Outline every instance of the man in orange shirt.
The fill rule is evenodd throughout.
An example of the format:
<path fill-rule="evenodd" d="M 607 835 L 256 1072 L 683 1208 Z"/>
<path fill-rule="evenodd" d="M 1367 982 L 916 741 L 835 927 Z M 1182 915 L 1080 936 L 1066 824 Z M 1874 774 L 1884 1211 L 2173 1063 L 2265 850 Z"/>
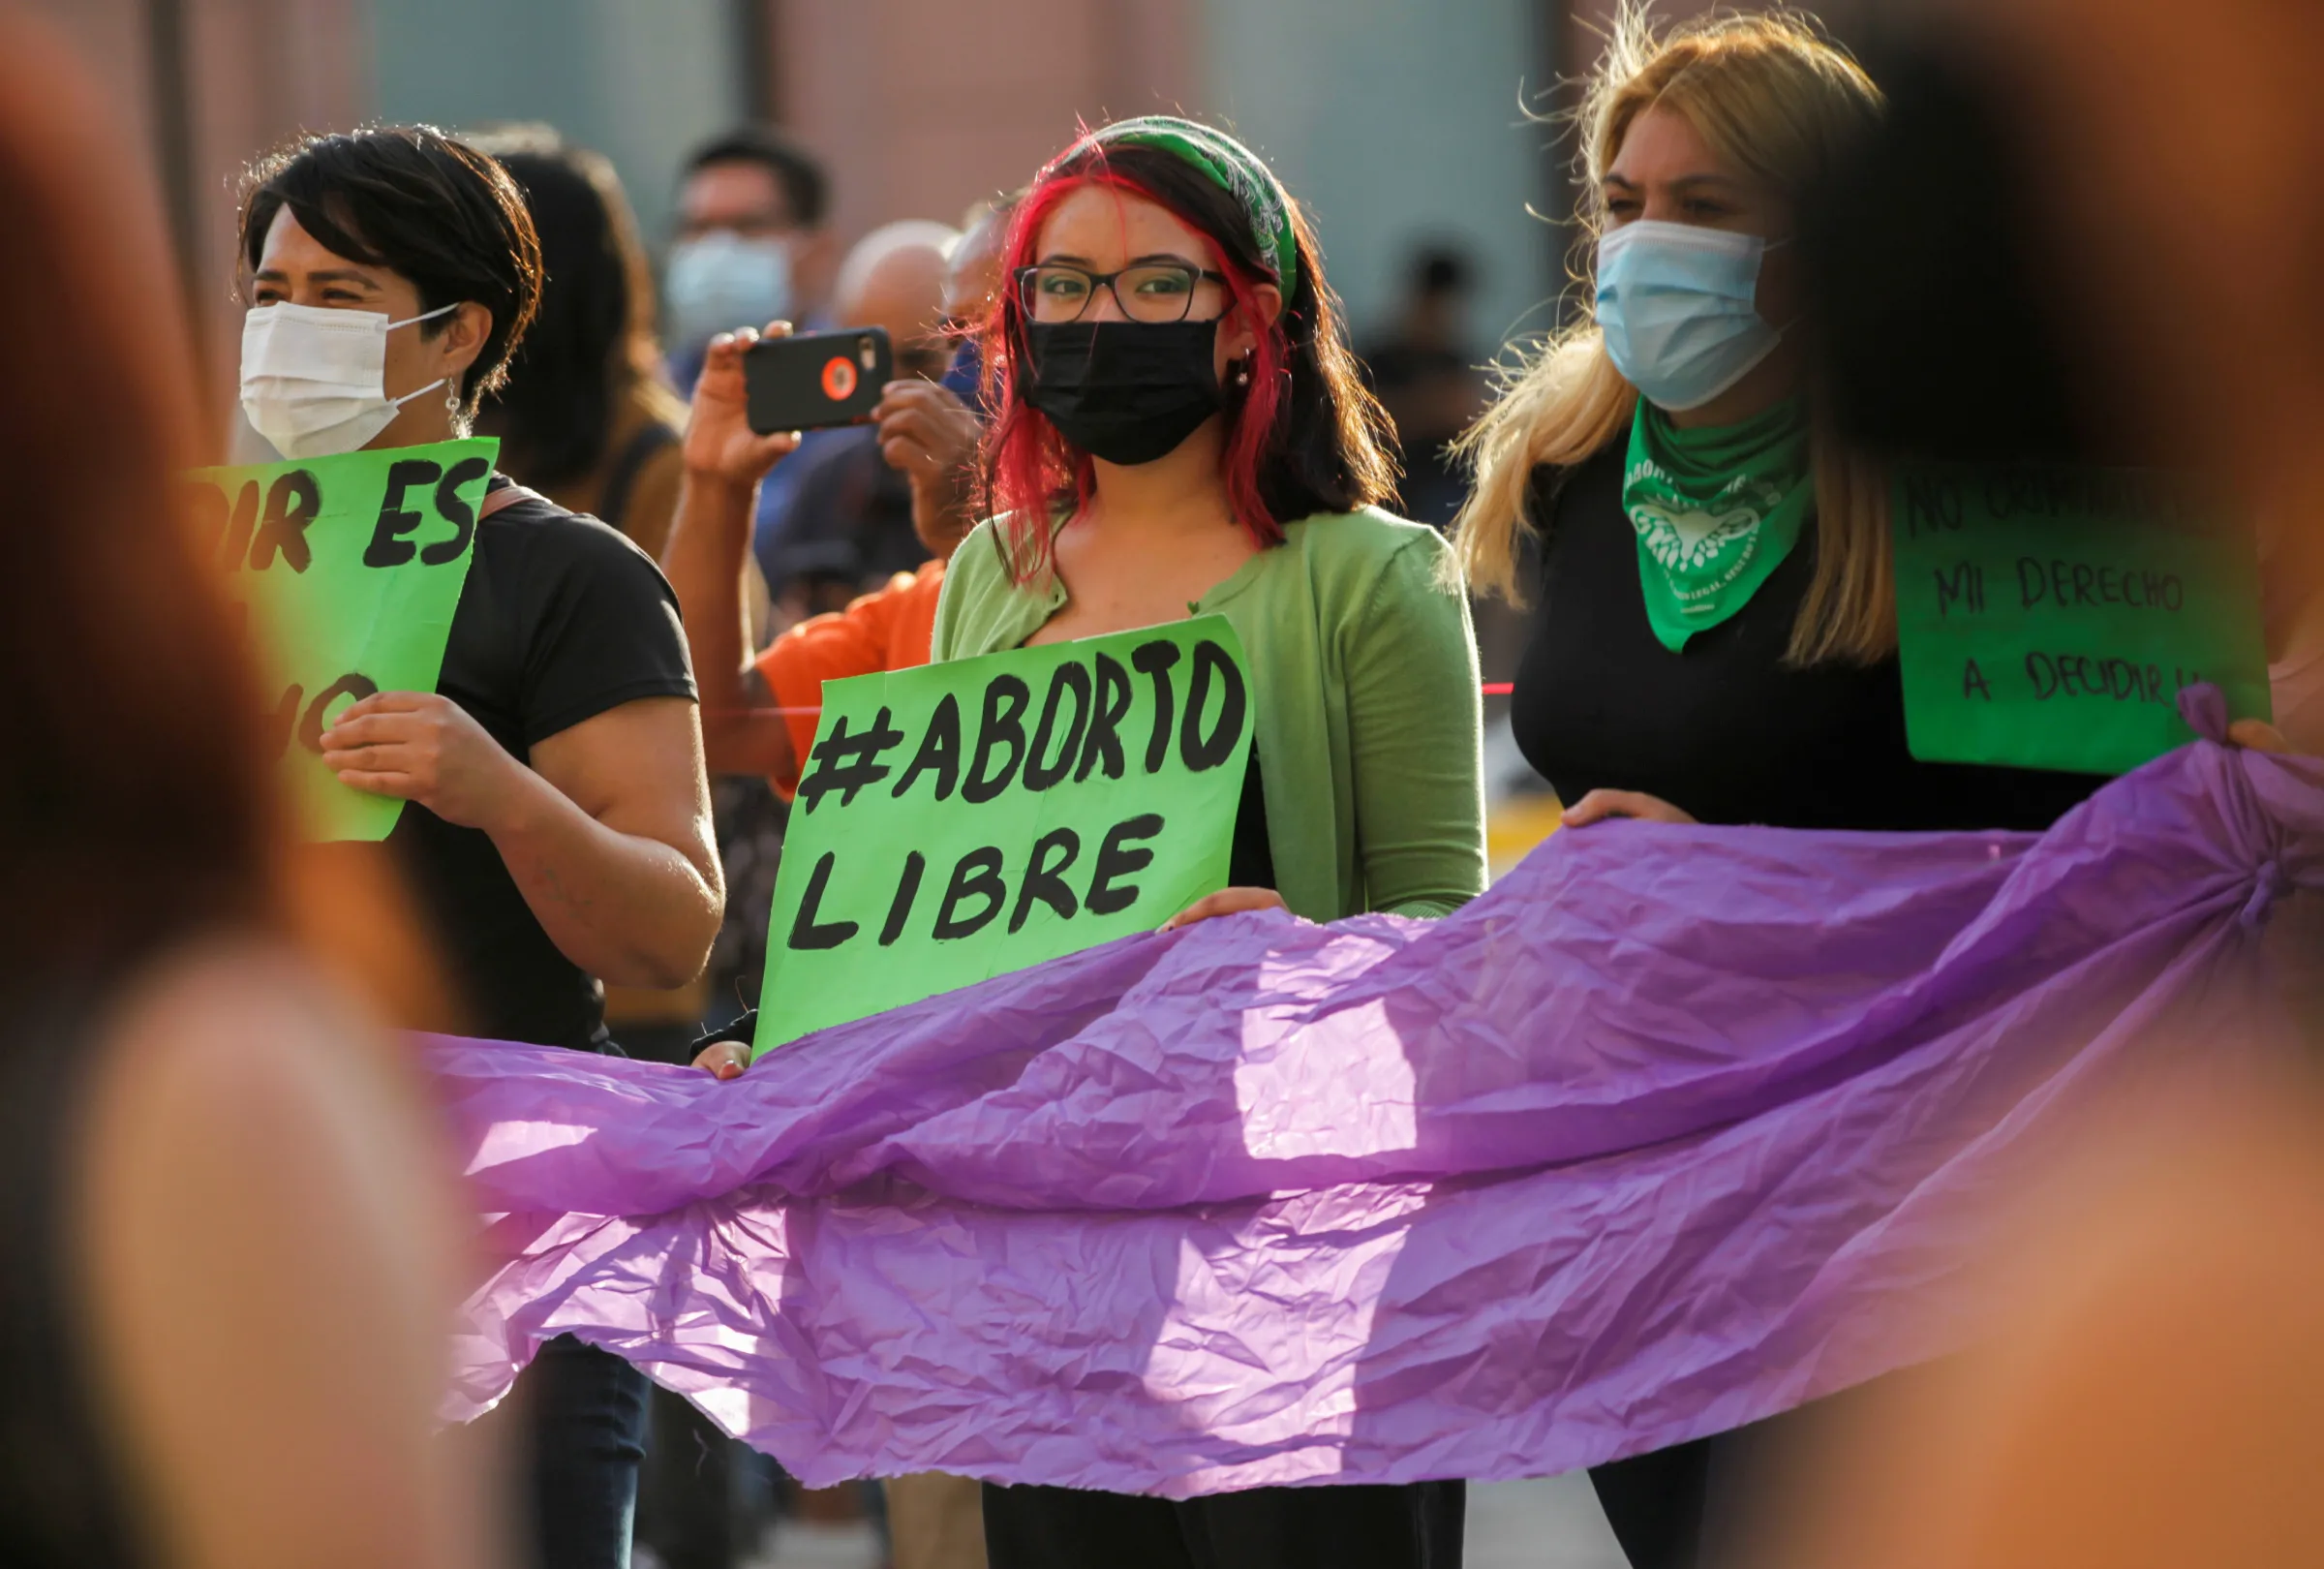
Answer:
<path fill-rule="evenodd" d="M 734 607 L 748 551 L 750 491 L 796 444 L 793 435 L 751 436 L 741 414 L 745 399 L 740 359 L 752 335 L 745 333 L 713 346 L 694 394 L 696 414 L 688 433 L 686 481 L 663 565 L 678 594 L 703 703 L 704 744 L 711 772 L 761 774 L 787 798 L 813 739 L 823 681 L 925 664 L 946 561 L 973 522 L 965 469 L 981 431 L 975 415 L 955 392 L 932 381 L 891 382 L 874 413 L 883 458 L 910 481 L 914 529 L 934 559 L 838 611 L 805 620 L 749 659 Z M 993 295 L 1007 210 L 999 208 L 981 219 L 954 249 L 930 326 L 980 318 Z"/>

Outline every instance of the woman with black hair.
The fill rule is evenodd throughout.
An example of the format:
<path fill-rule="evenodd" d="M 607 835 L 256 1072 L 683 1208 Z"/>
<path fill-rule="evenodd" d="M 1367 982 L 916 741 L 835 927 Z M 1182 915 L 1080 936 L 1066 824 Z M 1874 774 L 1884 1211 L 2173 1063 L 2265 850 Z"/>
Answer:
<path fill-rule="evenodd" d="M 691 678 L 674 599 L 652 560 L 616 532 L 495 475 L 486 494 L 436 692 L 383 692 L 349 706 L 322 735 L 322 754 L 344 784 L 410 801 L 384 847 L 408 879 L 460 987 L 472 1034 L 587 1050 L 609 1050 L 599 980 L 674 988 L 699 973 L 723 909 Z M 249 178 L 239 229 L 252 299 L 243 344 L 242 401 L 254 426 L 290 457 L 440 442 L 464 433 L 480 397 L 499 388 L 541 295 L 540 247 L 515 183 L 493 159 L 424 127 L 306 138 L 260 163 Z M 561 1569 L 627 1565 L 646 1379 L 619 1360 L 566 1337 L 548 1345 L 517 1388 L 530 1423 L 540 1559 Z"/>
<path fill-rule="evenodd" d="M 474 145 L 497 158 L 521 191 L 539 240 L 544 277 L 536 316 L 509 362 L 505 381 L 477 407 L 476 432 L 502 439 L 502 471 L 571 510 L 598 517 L 658 559 L 675 508 L 680 473 L 678 440 L 685 421 L 686 404 L 665 382 L 657 335 L 651 267 L 613 165 L 599 153 L 566 144 L 546 125 L 504 128 L 474 138 Z"/>

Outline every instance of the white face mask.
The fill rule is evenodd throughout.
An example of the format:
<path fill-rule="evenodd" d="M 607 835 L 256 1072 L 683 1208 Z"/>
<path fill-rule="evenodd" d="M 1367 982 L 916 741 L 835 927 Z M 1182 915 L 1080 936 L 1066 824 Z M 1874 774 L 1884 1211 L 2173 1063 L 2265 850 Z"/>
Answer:
<path fill-rule="evenodd" d="M 400 398 L 388 399 L 383 385 L 386 331 L 457 310 L 456 303 L 397 323 L 384 314 L 278 303 L 255 307 L 246 313 L 241 352 L 240 401 L 250 424 L 285 457 L 293 460 L 353 451 L 365 446 L 390 423 L 403 404 L 446 384 L 443 377 Z"/>

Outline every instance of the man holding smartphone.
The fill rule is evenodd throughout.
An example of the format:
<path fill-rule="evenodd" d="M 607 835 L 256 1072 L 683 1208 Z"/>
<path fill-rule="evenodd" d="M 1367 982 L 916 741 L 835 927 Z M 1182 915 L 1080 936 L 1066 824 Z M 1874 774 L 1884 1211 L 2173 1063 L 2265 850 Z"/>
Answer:
<path fill-rule="evenodd" d="M 924 563 L 928 553 L 914 534 L 908 478 L 881 459 L 877 432 L 862 419 L 889 385 L 938 378 L 949 360 L 942 303 L 948 257 L 960 236 L 942 224 L 909 220 L 876 229 L 852 247 L 842 264 L 834 301 L 840 314 L 831 333 L 811 335 L 830 354 L 771 348 L 749 357 L 747 368 L 758 391 L 760 429 L 803 429 L 801 446 L 768 480 L 758 510 L 753 543 L 775 605 L 778 628 L 846 604 L 856 596 Z M 871 327 L 886 334 L 893 367 L 882 374 L 860 340 Z M 829 368 L 856 372 L 854 385 L 817 374 Z M 832 409 L 841 400 L 852 401 L 852 412 Z"/>
<path fill-rule="evenodd" d="M 778 462 L 801 462 L 794 433 L 755 434 L 749 427 L 743 357 L 759 333 L 744 333 L 713 344 L 696 386 L 685 447 L 687 474 L 663 563 L 684 609 L 692 658 L 704 693 L 705 753 L 712 772 L 759 775 L 786 797 L 812 738 L 823 681 L 926 663 L 945 561 L 973 523 L 964 477 L 982 430 L 976 415 L 957 394 L 928 377 L 943 369 L 944 326 L 982 318 L 994 286 L 1005 210 L 990 213 L 950 250 L 933 303 L 923 308 L 897 356 L 902 376 L 888 385 L 869 425 L 846 431 L 907 490 L 911 532 L 932 559 L 833 612 L 810 618 L 785 631 L 762 655 L 750 652 L 740 606 L 754 488 Z M 907 280 L 888 294 L 904 294 L 923 260 L 897 246 L 856 277 L 875 303 L 883 270 Z"/>

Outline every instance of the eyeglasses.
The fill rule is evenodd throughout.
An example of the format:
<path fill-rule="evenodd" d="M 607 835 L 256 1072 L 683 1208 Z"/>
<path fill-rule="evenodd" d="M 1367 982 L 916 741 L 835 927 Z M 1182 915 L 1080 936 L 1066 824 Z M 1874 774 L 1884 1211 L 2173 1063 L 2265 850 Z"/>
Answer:
<path fill-rule="evenodd" d="M 1068 323 L 1080 320 L 1101 288 L 1110 291 L 1124 318 L 1141 323 L 1175 323 L 1187 319 L 1198 285 L 1204 281 L 1226 283 L 1224 275 L 1178 262 L 1140 262 L 1112 273 L 1100 274 L 1061 262 L 1017 268 L 1015 275 L 1020 300 L 1027 318 L 1035 323 Z"/>

